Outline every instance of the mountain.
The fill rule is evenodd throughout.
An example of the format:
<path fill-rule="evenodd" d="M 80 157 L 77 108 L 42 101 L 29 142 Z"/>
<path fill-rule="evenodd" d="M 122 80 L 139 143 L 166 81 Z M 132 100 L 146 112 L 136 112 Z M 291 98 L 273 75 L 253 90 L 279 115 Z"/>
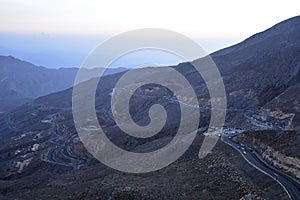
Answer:
<path fill-rule="evenodd" d="M 72 88 L 42 96 L 9 112 L 0 115 L 0 182 L 0 197 L 11 199 L 31 199 L 33 193 L 36 198 L 111 199 L 290 199 L 284 189 L 273 179 L 249 165 L 238 152 L 223 142 L 219 141 L 211 154 L 200 160 L 197 156 L 210 118 L 210 98 L 204 81 L 190 63 L 183 63 L 172 67 L 185 76 L 188 81 L 192 84 L 199 101 L 201 116 L 198 133 L 194 142 L 182 157 L 167 167 L 158 171 L 144 174 L 128 174 L 111 169 L 99 162 L 89 154 L 79 139 L 74 125 L 72 111 Z M 298 88 L 300 83 L 300 16 L 284 21 L 233 46 L 216 52 L 211 55 L 218 67 L 223 78 L 227 95 L 228 107 L 225 126 L 230 130 L 241 130 L 245 132 L 238 139 L 248 144 L 253 143 L 252 149 L 261 154 L 268 146 L 276 150 L 276 155 L 283 155 L 298 161 L 296 150 L 288 145 L 295 146 L 299 139 L 297 131 L 289 131 L 285 129 L 299 129 L 300 117 Z M 169 143 L 178 129 L 180 118 L 180 112 L 177 101 L 168 89 L 154 85 L 148 85 L 133 92 L 123 88 L 125 92 L 132 92 L 130 114 L 136 123 L 142 125 L 149 123 L 148 111 L 152 105 L 159 104 L 165 106 L 168 120 L 160 133 L 147 139 L 138 139 L 123 133 L 113 119 L 110 107 L 110 96 L 116 83 L 125 72 L 103 76 L 95 95 L 97 116 L 107 135 L 114 143 L 126 150 L 136 152 L 145 152 L 152 151 Z M 184 87 L 175 80 L 168 80 L 168 74 L 161 70 L 165 68 L 153 68 L 153 81 L 162 76 L 184 91 Z M 93 79 L 75 86 L 88 88 L 97 80 Z M 284 133 L 289 134 L 283 146 L 273 146 L 268 140 L 280 145 Z M 195 65 L 204 65 L 208 58 L 201 58 L 191 62 Z M 260 134 L 262 129 L 268 131 L 265 137 Z M 84 95 L 81 101 L 84 105 L 86 99 Z M 267 150 L 268 155 L 274 155 Z"/>
<path fill-rule="evenodd" d="M 258 111 L 261 115 L 268 109 L 269 113 L 276 110 L 287 114 L 291 113 L 291 109 L 296 107 L 299 98 L 295 96 L 300 80 L 300 17 L 298 16 L 282 22 L 260 33 L 258 33 L 242 42 L 241 43 L 212 54 L 213 58 L 220 70 L 225 83 L 229 108 L 236 109 L 250 109 L 251 114 Z M 293 123 L 290 128 L 299 128 L 299 112 L 294 108 L 293 112 L 295 116 Z M 275 104 L 272 108 L 270 104 L 281 98 L 283 98 Z M 285 101 L 294 101 L 294 107 Z M 241 122 L 236 118 L 236 125 Z M 279 102 L 282 102 L 281 106 Z"/>
<path fill-rule="evenodd" d="M 6 111 L 14 108 L 17 106 L 41 96 L 66 89 L 72 86 L 76 75 L 79 68 L 71 68 L 49 69 L 44 67 L 36 66 L 31 63 L 24 61 L 18 59 L 11 56 L 0 56 L 0 91 L 1 89 L 0 98 L 0 112 Z M 118 68 L 114 69 L 110 69 L 105 72 L 107 75 L 110 74 L 120 72 L 125 70 L 125 68 Z M 87 69 L 85 73 L 90 74 L 96 76 L 98 71 L 103 69 Z"/>
<path fill-rule="evenodd" d="M 231 125 L 247 127 L 252 125 L 248 123 L 246 115 L 265 114 L 267 109 L 270 116 L 275 109 L 280 110 L 284 113 L 288 114 L 293 107 L 294 119 L 300 119 L 298 105 L 299 94 L 294 92 L 300 83 L 300 17 L 298 16 L 282 22 L 264 31 L 253 36 L 238 44 L 216 52 L 211 55 L 221 74 L 224 82 L 228 101 L 227 122 L 231 123 Z M 185 76 L 195 87 L 201 106 L 209 106 L 209 95 L 205 84 L 201 76 L 200 77 L 190 63 L 182 63 L 173 67 Z M 69 102 L 71 101 L 71 88 L 68 92 L 64 91 L 56 94 L 43 97 L 36 101 L 52 103 L 59 99 L 64 99 Z M 281 97 L 292 102 L 294 106 L 285 103 L 282 105 L 278 102 L 271 108 L 271 104 Z M 113 84 L 120 75 L 112 76 L 105 87 L 112 88 Z M 204 65 L 208 58 L 201 58 L 192 62 L 193 65 Z M 290 127 L 296 128 L 300 128 L 299 120 L 293 122 Z M 163 76 L 158 69 L 157 74 L 152 76 Z M 48 98 L 54 99 L 48 102 Z M 286 93 L 290 95 L 285 97 Z M 283 99 L 279 102 L 285 102 Z M 286 105 L 289 109 L 284 108 Z"/>

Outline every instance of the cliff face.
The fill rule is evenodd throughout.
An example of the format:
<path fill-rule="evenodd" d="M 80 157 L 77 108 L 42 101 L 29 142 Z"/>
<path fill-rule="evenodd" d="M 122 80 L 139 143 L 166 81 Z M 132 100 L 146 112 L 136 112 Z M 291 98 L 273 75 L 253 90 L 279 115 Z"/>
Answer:
<path fill-rule="evenodd" d="M 0 186 L 0 194 L 11 199 L 19 198 L 32 199 L 32 192 L 39 198 L 81 199 L 87 197 L 93 199 L 99 198 L 110 199 L 130 199 L 134 196 L 146 199 L 231 199 L 248 198 L 245 194 L 253 194 L 262 196 L 270 190 L 270 199 L 281 199 L 288 198 L 284 191 L 276 182 L 248 165 L 239 154 L 223 143 L 218 143 L 211 154 L 202 160 L 197 158 L 204 137 L 200 132 L 193 145 L 180 159 L 164 169 L 151 173 L 138 175 L 121 173 L 105 166 L 94 159 L 86 152 L 79 139 L 74 126 L 72 112 L 72 88 L 41 97 L 6 114 L 0 115 L 0 179 L 4 182 Z M 239 44 L 211 55 L 219 68 L 223 78 L 228 98 L 228 108 L 226 126 L 251 130 L 258 126 L 263 129 L 299 127 L 300 121 L 300 92 L 295 92 L 300 82 L 300 17 L 295 17 L 254 36 Z M 110 106 L 110 94 L 114 92 L 114 85 L 122 74 L 118 73 L 103 78 L 95 96 L 97 114 L 100 123 L 107 130 L 108 136 L 116 145 L 126 150 L 136 152 L 150 152 L 169 143 L 176 132 L 180 119 L 180 112 L 177 101 L 173 101 L 171 94 L 163 88 L 156 90 L 156 86 L 146 87 L 132 96 L 132 107 L 130 111 L 134 120 L 143 125 L 147 124 L 149 107 L 156 103 L 164 106 L 170 114 L 165 128 L 157 135 L 146 140 L 130 137 L 119 129 L 112 118 Z M 241 135 L 237 138 L 246 143 L 263 156 L 266 161 L 296 177 L 299 176 L 299 156 L 300 133 L 293 131 L 253 131 Z M 188 63 L 183 63 L 173 67 L 179 72 L 193 85 L 200 103 L 201 118 L 199 127 L 205 130 L 210 118 L 210 101 L 218 101 L 218 98 L 210 99 L 205 83 L 195 69 Z M 169 77 L 158 70 L 152 77 L 163 76 L 167 81 Z M 205 58 L 194 61 L 196 65 L 205 64 Z M 192 100 L 180 95 L 180 100 L 187 102 Z M 88 87 L 95 79 L 82 83 Z M 56 192 L 63 190 L 63 193 Z"/>
<path fill-rule="evenodd" d="M 300 136 L 300 132 L 294 131 L 258 131 L 254 132 L 247 132 L 240 135 L 237 138 L 240 142 L 249 146 L 255 151 L 261 155 L 264 160 L 278 169 L 295 177 L 300 179 L 300 154 L 297 144 L 299 144 Z"/>
<path fill-rule="evenodd" d="M 277 168 L 294 176 L 300 179 L 300 159 L 296 157 L 291 157 L 274 150 L 274 149 L 268 146 L 267 147 L 261 154 L 263 158 L 263 159 L 270 163 Z"/>

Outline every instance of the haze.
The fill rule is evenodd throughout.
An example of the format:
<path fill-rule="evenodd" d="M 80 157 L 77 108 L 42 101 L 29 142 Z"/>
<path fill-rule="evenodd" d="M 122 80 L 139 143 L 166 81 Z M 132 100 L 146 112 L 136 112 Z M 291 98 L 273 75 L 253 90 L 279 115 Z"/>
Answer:
<path fill-rule="evenodd" d="M 214 0 L 208 1 L 140 1 L 136 0 L 130 1 L 94 1 L 44 0 L 39 1 L 29 0 L 25 1 L 17 0 L 1 0 L 0 15 L 0 54 L 12 55 L 31 62 L 49 67 L 63 67 L 78 66 L 93 48 L 107 38 L 122 32 L 139 28 L 164 28 L 179 32 L 198 42 L 208 53 L 241 41 L 254 33 L 262 31 L 278 22 L 299 14 L 300 2 L 296 0 L 284 1 L 261 1 L 257 0 L 249 1 L 218 1 Z M 172 64 L 172 61 L 162 59 L 157 62 Z"/>

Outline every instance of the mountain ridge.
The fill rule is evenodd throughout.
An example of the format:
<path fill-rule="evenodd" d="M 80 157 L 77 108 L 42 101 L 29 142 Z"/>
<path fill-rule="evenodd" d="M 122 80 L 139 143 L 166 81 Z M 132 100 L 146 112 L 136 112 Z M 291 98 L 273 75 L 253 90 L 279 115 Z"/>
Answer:
<path fill-rule="evenodd" d="M 69 68 L 49 69 L 45 67 L 41 66 L 37 66 L 29 62 L 18 59 L 11 56 L 0 56 L 0 91 L 1 89 L 0 98 L 0 111 L 6 111 L 12 109 L 17 106 L 27 102 L 41 96 L 66 89 L 72 86 L 78 70 L 80 68 L 74 68 L 76 67 Z M 91 77 L 96 76 L 100 71 L 105 69 L 100 68 L 98 69 L 84 69 L 83 71 Z M 116 68 L 114 69 L 109 69 L 105 71 L 106 75 L 120 72 L 126 70 L 126 68 Z"/>
<path fill-rule="evenodd" d="M 198 98 L 201 115 L 198 133 L 192 145 L 182 157 L 167 167 L 158 171 L 145 174 L 127 174 L 112 169 L 99 162 L 89 154 L 81 142 L 74 125 L 72 110 L 72 88 L 43 96 L 36 99 L 32 102 L 21 106 L 12 111 L 0 115 L 0 179 L 3 183 L 0 187 L 0 195 L 8 199 L 17 198 L 32 198 L 32 192 L 39 198 L 72 198 L 76 199 L 85 198 L 126 199 L 151 199 L 166 198 L 215 199 L 285 199 L 289 198 L 280 185 L 273 180 L 252 167 L 234 149 L 219 141 L 211 153 L 202 160 L 198 159 L 198 153 L 205 136 L 205 131 L 208 127 L 211 109 L 209 94 L 204 81 L 190 63 L 182 63 L 173 68 L 185 76 L 188 81 L 193 85 Z M 270 36 L 261 41 L 255 41 L 258 36 L 250 37 L 249 41 L 255 45 L 236 44 L 242 48 L 235 47 L 222 53 L 213 53 L 212 57 L 218 66 L 225 85 L 228 105 L 225 125 L 229 131 L 236 130 L 280 130 L 280 137 L 287 129 L 300 129 L 300 95 L 296 92 L 300 90 L 299 68 L 300 60 L 300 41 L 298 40 L 300 20 L 297 16 L 293 21 L 297 26 L 287 33 L 295 36 L 288 40 L 285 30 Z M 114 85 L 122 75 L 123 72 L 102 77 L 95 96 L 95 108 L 99 123 L 109 139 L 119 147 L 132 152 L 146 152 L 150 149 L 163 146 L 172 139 L 178 128 L 178 124 L 174 124 L 180 117 L 180 112 L 172 112 L 170 123 L 166 123 L 165 127 L 159 134 L 146 140 L 132 137 L 122 132 L 116 125 L 113 119 L 110 98 Z M 139 124 L 147 124 L 149 108 L 156 103 L 166 107 L 166 113 L 173 111 L 178 111 L 178 104 L 166 88 L 155 88 L 148 86 L 137 90 L 132 96 L 131 101 L 133 107 L 130 111 L 133 119 Z M 206 63 L 206 57 L 193 61 L 194 65 Z M 79 84 L 87 88 L 94 83 L 94 79 Z M 152 79 L 161 76 L 167 78 L 158 68 Z M 182 88 L 175 80 L 171 80 L 178 87 Z M 86 96 L 82 96 L 82 103 L 86 101 Z M 262 34 L 270 33 L 270 28 Z M 284 145 L 289 145 L 289 141 L 285 141 Z M 273 136 L 271 131 L 268 136 Z"/>

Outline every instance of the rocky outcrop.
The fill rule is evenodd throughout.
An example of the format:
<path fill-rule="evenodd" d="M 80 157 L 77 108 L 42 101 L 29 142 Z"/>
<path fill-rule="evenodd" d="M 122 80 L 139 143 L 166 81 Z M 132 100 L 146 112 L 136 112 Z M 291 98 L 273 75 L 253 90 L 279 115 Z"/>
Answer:
<path fill-rule="evenodd" d="M 287 173 L 295 177 L 300 179 L 300 154 L 297 149 L 299 149 L 294 144 L 298 142 L 300 137 L 298 132 L 294 131 L 286 131 L 288 132 L 282 131 L 259 131 L 255 132 L 248 132 L 238 136 L 238 140 L 242 143 L 247 144 L 247 146 L 252 146 L 253 150 L 259 153 L 265 161 L 283 172 Z"/>

